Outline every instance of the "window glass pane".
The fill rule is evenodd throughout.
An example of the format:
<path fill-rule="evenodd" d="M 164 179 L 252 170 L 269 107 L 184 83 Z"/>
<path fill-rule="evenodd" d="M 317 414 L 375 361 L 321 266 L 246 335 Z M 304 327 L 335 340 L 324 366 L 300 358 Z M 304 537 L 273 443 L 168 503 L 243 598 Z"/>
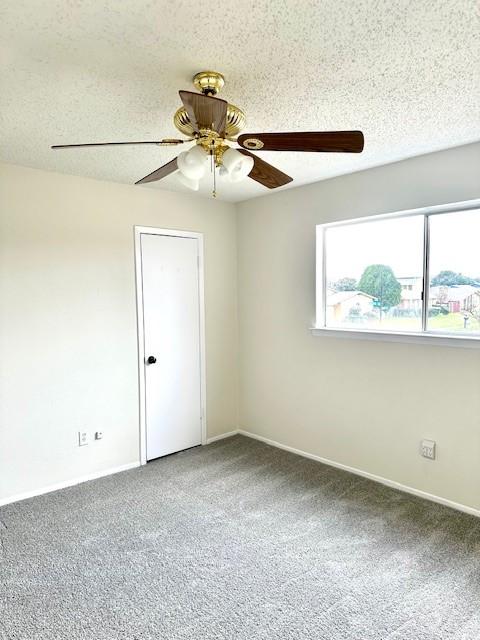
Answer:
<path fill-rule="evenodd" d="M 430 217 L 430 226 L 429 307 L 427 327 L 430 331 L 462 333 L 480 333 L 480 210 L 469 211 L 435 215 Z"/>
<path fill-rule="evenodd" d="M 424 218 L 420 215 L 326 228 L 326 326 L 359 329 L 376 329 L 390 331 L 422 331 L 422 315 Z"/>

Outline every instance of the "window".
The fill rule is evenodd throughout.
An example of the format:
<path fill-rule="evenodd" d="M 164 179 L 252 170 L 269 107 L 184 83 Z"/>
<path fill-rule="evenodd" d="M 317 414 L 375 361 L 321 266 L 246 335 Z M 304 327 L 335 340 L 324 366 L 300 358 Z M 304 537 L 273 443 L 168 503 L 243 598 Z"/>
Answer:
<path fill-rule="evenodd" d="M 429 218 L 429 236 L 430 240 L 429 265 L 428 319 L 427 324 L 428 330 L 434 332 L 452 332 L 464 334 L 480 334 L 480 210 L 436 215 Z"/>
<path fill-rule="evenodd" d="M 480 338 L 480 207 L 469 204 L 456 209 L 440 207 L 317 226 L 317 329 L 389 334 Z"/>

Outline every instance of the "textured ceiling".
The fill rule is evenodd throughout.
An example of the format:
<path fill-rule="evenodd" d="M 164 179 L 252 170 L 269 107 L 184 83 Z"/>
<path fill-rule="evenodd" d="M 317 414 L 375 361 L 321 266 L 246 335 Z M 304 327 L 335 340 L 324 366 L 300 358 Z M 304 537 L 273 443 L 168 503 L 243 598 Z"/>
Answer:
<path fill-rule="evenodd" d="M 1 111 L 1 159 L 7 162 L 130 184 L 174 157 L 182 148 L 136 147 L 50 151 L 50 144 L 143 139 L 178 136 L 171 119 L 179 104 L 178 89 L 192 90 L 190 79 L 196 71 L 213 68 L 224 73 L 228 82 L 220 95 L 247 111 L 247 132 L 265 131 L 363 129 L 366 142 L 364 154 L 262 153 L 262 157 L 294 177 L 291 187 L 480 139 L 480 20 L 477 0 L 265 0 L 225 2 L 198 0 L 155 1 L 151 0 L 7 0 L 0 5 Z M 236 185 L 220 184 L 219 197 L 236 202 L 269 192 L 251 179 Z M 139 187 L 184 190 L 172 175 L 160 183 Z M 209 194 L 209 175 L 202 182 L 202 193 Z"/>

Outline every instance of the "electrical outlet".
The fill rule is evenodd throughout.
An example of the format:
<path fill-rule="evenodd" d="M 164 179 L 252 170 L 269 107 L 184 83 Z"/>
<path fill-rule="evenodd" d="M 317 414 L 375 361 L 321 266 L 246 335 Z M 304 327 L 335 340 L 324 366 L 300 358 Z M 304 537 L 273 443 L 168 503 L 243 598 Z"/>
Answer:
<path fill-rule="evenodd" d="M 421 455 L 426 458 L 433 460 L 436 458 L 436 445 L 435 441 L 427 440 L 423 440 L 421 443 Z"/>
<path fill-rule="evenodd" d="M 78 444 L 79 446 L 83 446 L 88 445 L 88 432 L 83 431 L 79 431 L 78 434 Z"/>
<path fill-rule="evenodd" d="M 95 440 L 101 440 L 103 437 L 103 433 L 102 431 L 98 431 L 96 432 L 95 433 Z"/>

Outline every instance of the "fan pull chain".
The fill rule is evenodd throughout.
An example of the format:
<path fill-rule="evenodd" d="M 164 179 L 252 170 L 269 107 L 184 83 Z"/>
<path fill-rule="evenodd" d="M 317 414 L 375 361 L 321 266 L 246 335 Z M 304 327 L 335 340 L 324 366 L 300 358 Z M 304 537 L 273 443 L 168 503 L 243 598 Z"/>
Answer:
<path fill-rule="evenodd" d="M 211 157 L 211 170 L 213 173 L 213 186 L 212 197 L 216 199 L 216 168 L 215 153 L 215 149 L 213 141 L 211 144 L 211 149 L 210 153 Z"/>

